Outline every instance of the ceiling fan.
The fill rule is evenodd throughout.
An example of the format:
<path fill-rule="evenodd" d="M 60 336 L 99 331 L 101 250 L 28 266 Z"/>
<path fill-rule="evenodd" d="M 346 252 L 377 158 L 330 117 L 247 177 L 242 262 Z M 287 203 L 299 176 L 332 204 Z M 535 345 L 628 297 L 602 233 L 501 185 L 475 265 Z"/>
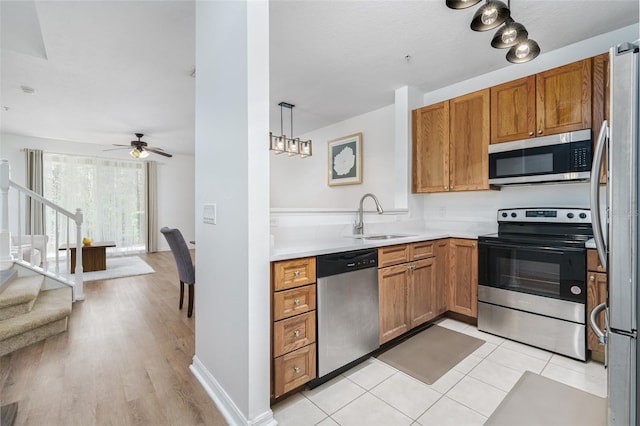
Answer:
<path fill-rule="evenodd" d="M 120 147 L 132 148 L 130 155 L 135 158 L 145 158 L 149 156 L 149 152 L 161 155 L 167 157 L 171 158 L 173 154 L 166 153 L 163 149 L 159 148 L 149 147 L 146 142 L 140 140 L 145 135 L 141 133 L 135 133 L 135 136 L 139 139 L 130 142 L 130 145 L 116 144 L 112 145 Z M 121 149 L 125 148 L 113 148 L 115 149 L 104 150 L 107 151 Z"/>

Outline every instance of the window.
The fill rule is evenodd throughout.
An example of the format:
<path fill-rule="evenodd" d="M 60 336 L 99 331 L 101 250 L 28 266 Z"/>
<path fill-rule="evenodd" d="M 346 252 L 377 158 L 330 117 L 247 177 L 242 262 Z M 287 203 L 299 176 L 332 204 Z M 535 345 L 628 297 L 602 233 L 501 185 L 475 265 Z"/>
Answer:
<path fill-rule="evenodd" d="M 81 207 L 83 213 L 83 235 L 95 241 L 114 241 L 116 245 L 115 249 L 109 249 L 120 253 L 145 251 L 145 229 L 146 225 L 145 200 L 145 164 L 141 162 L 59 154 L 44 153 L 43 159 L 44 185 L 44 197 L 72 212 Z M 46 230 L 55 230 L 55 215 L 47 215 Z M 49 241 L 56 240 L 51 235 Z"/>

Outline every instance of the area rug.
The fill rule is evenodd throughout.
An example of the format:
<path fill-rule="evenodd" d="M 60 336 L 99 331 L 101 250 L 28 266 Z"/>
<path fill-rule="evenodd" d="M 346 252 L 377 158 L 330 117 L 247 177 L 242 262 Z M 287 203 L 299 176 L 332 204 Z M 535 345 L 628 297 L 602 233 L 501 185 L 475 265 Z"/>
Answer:
<path fill-rule="evenodd" d="M 378 359 L 427 384 L 432 384 L 459 362 L 485 343 L 485 341 L 447 328 L 434 325 L 408 339 L 378 356 Z"/>
<path fill-rule="evenodd" d="M 534 425 L 557 426 L 604 426 L 607 422 L 607 404 L 605 399 L 531 372 L 527 370 L 489 418 L 485 425 L 496 426 L 529 426 Z"/>
<path fill-rule="evenodd" d="M 128 256 L 126 257 L 107 257 L 106 262 L 106 270 L 101 271 L 83 272 L 83 282 L 102 280 L 147 274 L 155 272 L 153 268 L 137 256 Z M 60 271 L 66 271 L 66 259 L 62 259 L 60 263 Z M 76 274 L 66 274 L 67 277 L 73 279 Z M 52 267 L 52 263 L 48 266 Z"/>

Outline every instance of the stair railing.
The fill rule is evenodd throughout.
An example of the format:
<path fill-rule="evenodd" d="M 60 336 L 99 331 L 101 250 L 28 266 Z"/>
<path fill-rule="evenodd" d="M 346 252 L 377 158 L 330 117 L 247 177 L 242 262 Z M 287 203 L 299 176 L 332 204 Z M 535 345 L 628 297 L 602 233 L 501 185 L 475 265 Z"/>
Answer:
<path fill-rule="evenodd" d="M 82 232 L 83 214 L 81 209 L 76 209 L 75 213 L 69 211 L 46 199 L 40 195 L 16 183 L 10 179 L 10 168 L 7 160 L 0 160 L 0 185 L 2 209 L 1 207 L 2 216 L 0 222 L 0 270 L 8 269 L 15 261 L 25 264 L 72 287 L 74 300 L 84 300 L 82 256 Z M 33 229 L 35 209 L 41 206 L 52 211 L 55 216 L 54 242 L 55 254 L 53 265 L 49 265 L 46 240 L 41 254 L 42 266 L 35 264 L 35 256 L 31 255 L 28 262 L 24 260 L 23 241 L 29 245 L 29 251 L 34 248 L 35 238 L 32 232 L 30 236 L 22 235 L 23 206 L 31 205 L 31 229 Z M 17 211 L 18 233 L 15 239 L 17 243 L 17 260 L 11 256 L 11 237 L 8 220 L 9 188 L 15 189 L 18 193 Z M 65 247 L 66 262 L 64 274 L 60 269 L 61 261 L 58 248 Z M 70 271 L 71 259 L 71 248 L 75 245 L 76 255 L 74 271 Z M 71 243 L 71 228 L 75 228 L 75 244 Z M 65 228 L 65 237 L 61 242 L 60 233 L 61 227 Z M 74 273 L 74 278 L 70 277 L 67 272 Z M 42 234 L 47 235 L 45 228 Z"/>

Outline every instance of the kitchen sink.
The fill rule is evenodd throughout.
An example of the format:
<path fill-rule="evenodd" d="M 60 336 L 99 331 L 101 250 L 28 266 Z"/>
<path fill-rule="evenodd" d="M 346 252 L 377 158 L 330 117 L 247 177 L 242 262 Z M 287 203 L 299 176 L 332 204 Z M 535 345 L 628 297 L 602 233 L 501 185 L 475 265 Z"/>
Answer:
<path fill-rule="evenodd" d="M 368 235 L 364 234 L 366 235 L 352 235 L 351 237 L 353 238 L 369 240 L 385 240 L 399 238 L 414 236 L 415 235 L 409 234 L 388 234 L 372 235 Z"/>

